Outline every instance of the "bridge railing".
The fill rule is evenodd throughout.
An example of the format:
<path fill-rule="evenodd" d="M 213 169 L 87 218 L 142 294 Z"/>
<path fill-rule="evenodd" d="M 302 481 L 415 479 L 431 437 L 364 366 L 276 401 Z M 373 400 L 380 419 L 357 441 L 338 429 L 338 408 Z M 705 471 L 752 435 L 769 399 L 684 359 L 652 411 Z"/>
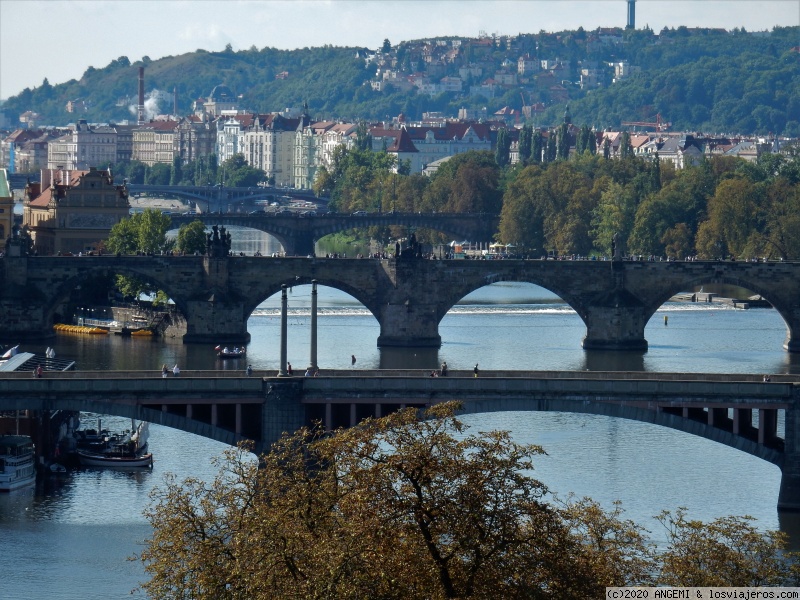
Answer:
<path fill-rule="evenodd" d="M 655 372 L 564 371 L 480 370 L 479 378 L 514 379 L 567 379 L 600 380 L 686 381 L 713 382 L 764 382 L 764 374 L 675 373 Z M 432 370 L 424 369 L 393 369 L 389 370 L 347 369 L 320 369 L 318 377 L 352 378 L 430 378 Z M 140 371 L 80 370 L 50 372 L 44 372 L 43 377 L 58 379 L 137 379 L 162 377 L 161 369 Z M 181 370 L 179 378 L 228 378 L 247 377 L 244 366 L 238 369 L 212 370 Z M 800 383 L 800 375 L 775 374 L 769 376 L 769 383 Z M 22 379 L 31 378 L 31 372 L 4 372 L 0 371 L 0 379 Z M 449 370 L 446 378 L 473 378 L 474 374 L 472 370 Z M 277 369 L 253 370 L 251 377 L 266 378 L 277 378 Z M 293 374 L 294 378 L 303 378 L 306 370 L 298 369 Z M 175 377 L 170 371 L 169 378 Z"/>

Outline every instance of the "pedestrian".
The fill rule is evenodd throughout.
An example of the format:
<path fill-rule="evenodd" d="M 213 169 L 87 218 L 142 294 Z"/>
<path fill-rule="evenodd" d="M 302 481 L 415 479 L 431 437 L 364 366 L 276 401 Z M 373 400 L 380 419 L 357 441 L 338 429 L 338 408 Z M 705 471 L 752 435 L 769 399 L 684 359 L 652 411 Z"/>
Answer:
<path fill-rule="evenodd" d="M 287 365 L 287 373 L 290 377 L 291 376 L 293 375 L 293 371 L 292 366 L 290 362 L 288 362 Z"/>
<path fill-rule="evenodd" d="M 351 366 L 354 366 L 356 362 L 356 357 L 353 355 L 351 355 Z"/>
<path fill-rule="evenodd" d="M 668 324 L 668 315 L 664 315 L 664 325 L 667 326 Z"/>
<path fill-rule="evenodd" d="M 476 364 L 473 370 L 474 376 L 476 378 L 478 377 L 479 373 L 479 367 L 477 363 Z"/>
<path fill-rule="evenodd" d="M 42 367 L 40 364 L 36 369 L 36 376 L 37 378 L 41 378 L 42 376 Z"/>
<path fill-rule="evenodd" d="M 180 373 L 180 369 L 176 362 L 172 370 L 174 376 L 177 377 Z"/>
<path fill-rule="evenodd" d="M 253 370 L 251 365 L 248 364 L 247 368 L 246 369 L 246 374 L 248 377 L 252 375 Z"/>
<path fill-rule="evenodd" d="M 161 372 L 162 378 L 167 378 L 168 376 L 168 368 L 166 364 L 164 364 L 163 363 Z"/>
<path fill-rule="evenodd" d="M 312 367 L 309 366 L 305 372 L 304 377 L 312 377 Z"/>
<path fill-rule="evenodd" d="M 443 362 L 441 366 L 441 376 L 447 376 L 448 367 L 446 362 Z"/>

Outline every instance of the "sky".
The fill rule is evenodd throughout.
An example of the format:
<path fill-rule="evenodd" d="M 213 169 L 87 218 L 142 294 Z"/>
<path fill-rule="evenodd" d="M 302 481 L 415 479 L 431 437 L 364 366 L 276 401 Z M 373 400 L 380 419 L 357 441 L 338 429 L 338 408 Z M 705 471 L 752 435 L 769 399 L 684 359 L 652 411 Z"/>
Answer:
<path fill-rule="evenodd" d="M 153 59 L 200 50 L 219 51 L 230 43 L 234 50 L 269 47 L 288 49 L 329 45 L 378 49 L 386 38 L 393 44 L 408 40 L 447 36 L 478 37 L 481 33 L 507 35 L 617 26 L 627 25 L 627 0 L 93 0 L 0 0 L 0 98 L 7 98 L 29 87 L 38 87 L 46 77 L 52 85 L 80 78 L 89 66 L 100 68 L 122 55 L 134 62 L 146 55 Z M 743 27 L 748 31 L 765 31 L 777 26 L 800 26 L 800 0 L 636 0 L 636 28 L 647 26 L 657 32 L 666 27 L 709 27 L 730 29 Z"/>

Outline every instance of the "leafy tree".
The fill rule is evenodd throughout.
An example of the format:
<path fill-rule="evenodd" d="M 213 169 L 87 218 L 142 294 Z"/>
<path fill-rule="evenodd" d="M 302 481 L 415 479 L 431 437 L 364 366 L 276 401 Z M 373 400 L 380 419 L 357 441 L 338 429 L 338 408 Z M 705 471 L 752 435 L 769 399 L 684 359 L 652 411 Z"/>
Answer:
<path fill-rule="evenodd" d="M 200 220 L 196 220 L 188 224 L 183 224 L 179 229 L 176 242 L 176 249 L 187 254 L 192 254 L 196 253 L 205 254 L 207 242 L 206 228 L 205 224 Z"/>
<path fill-rule="evenodd" d="M 634 224 L 635 208 L 634 201 L 630 191 L 617 183 L 611 182 L 601 196 L 600 202 L 594 211 L 592 223 L 593 228 L 594 244 L 597 249 L 606 254 L 611 255 L 612 240 L 617 233 L 625 241 L 628 237 Z"/>
<path fill-rule="evenodd" d="M 223 162 L 217 170 L 217 182 L 230 187 L 251 187 L 266 181 L 266 173 L 262 170 L 251 166 L 246 162 L 243 154 L 237 153 L 230 158 Z"/>
<path fill-rule="evenodd" d="M 542 162 L 542 155 L 544 144 L 543 138 L 541 130 L 537 129 L 533 134 L 531 144 L 530 159 L 533 164 L 538 164 Z"/>
<path fill-rule="evenodd" d="M 795 567 L 797 557 L 796 553 L 785 553 L 787 539 L 784 533 L 775 531 L 763 532 L 757 530 L 749 517 L 721 517 L 709 523 L 688 519 L 685 509 L 679 509 L 674 514 L 666 510 L 657 517 L 666 530 L 668 547 L 660 558 L 661 568 L 658 578 L 658 585 L 689 587 L 761 587 L 785 585 L 796 578 Z"/>
<path fill-rule="evenodd" d="M 509 164 L 509 156 L 511 141 L 508 132 L 505 128 L 500 128 L 497 133 L 496 148 L 495 159 L 499 167 L 503 168 Z"/>
<path fill-rule="evenodd" d="M 519 154 L 519 162 L 526 165 L 530 160 L 532 148 L 532 140 L 533 136 L 532 127 L 529 125 L 524 125 L 519 134 L 519 144 L 518 148 Z"/>
<path fill-rule="evenodd" d="M 384 39 L 381 50 L 381 52 L 385 54 L 391 52 L 391 44 L 388 38 Z"/>
<path fill-rule="evenodd" d="M 170 185 L 179 185 L 181 182 L 183 177 L 182 174 L 182 160 L 180 156 L 176 155 L 173 160 L 171 172 L 170 177 Z"/>
<path fill-rule="evenodd" d="M 154 491 L 152 507 L 146 513 L 154 532 L 141 556 L 150 579 L 143 587 L 151 598 L 199 597 L 230 598 L 259 597 L 288 598 L 535 598 L 596 597 L 610 580 L 621 585 L 623 567 L 607 565 L 618 556 L 604 560 L 602 577 L 594 563 L 595 549 L 584 548 L 585 535 L 573 535 L 563 513 L 544 502 L 546 486 L 526 475 L 541 448 L 513 443 L 507 432 L 469 434 L 455 415 L 453 403 L 430 407 L 420 419 L 413 408 L 325 437 L 319 430 L 304 430 L 284 438 L 258 461 L 248 460 L 242 449 L 228 451 L 219 477 L 209 486 L 193 479 L 181 484 L 171 477 L 163 489 Z M 621 560 L 629 558 L 622 545 Z"/>

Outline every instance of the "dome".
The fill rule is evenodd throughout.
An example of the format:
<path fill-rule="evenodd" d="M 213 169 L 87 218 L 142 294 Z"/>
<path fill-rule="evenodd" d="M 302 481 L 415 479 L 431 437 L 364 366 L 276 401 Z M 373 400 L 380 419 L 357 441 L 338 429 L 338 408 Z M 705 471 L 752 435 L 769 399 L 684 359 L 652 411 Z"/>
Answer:
<path fill-rule="evenodd" d="M 209 101 L 222 102 L 232 102 L 236 100 L 236 98 L 232 91 L 225 85 L 220 84 L 214 87 L 211 92 L 209 97 Z"/>

